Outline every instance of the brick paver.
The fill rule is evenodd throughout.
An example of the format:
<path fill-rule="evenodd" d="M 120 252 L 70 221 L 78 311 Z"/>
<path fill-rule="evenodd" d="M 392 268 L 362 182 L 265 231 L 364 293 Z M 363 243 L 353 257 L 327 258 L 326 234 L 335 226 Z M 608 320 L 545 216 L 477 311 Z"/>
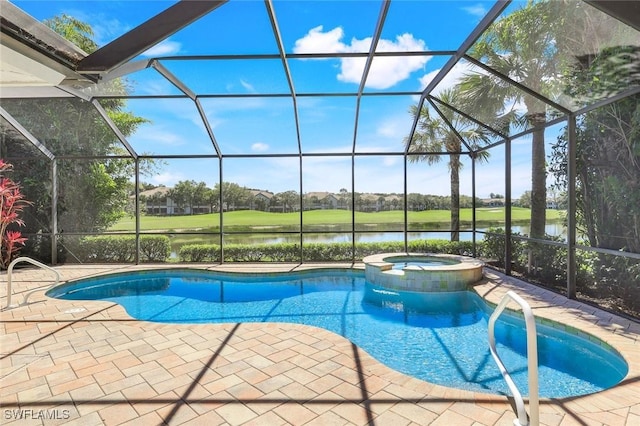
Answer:
<path fill-rule="evenodd" d="M 159 324 L 132 320 L 119 305 L 102 302 L 53 300 L 38 292 L 29 297 L 30 303 L 0 312 L 0 414 L 3 424 L 155 425 L 159 424 L 300 425 L 438 425 L 492 425 L 513 424 L 514 411 L 505 397 L 446 388 L 409 377 L 384 366 L 340 336 L 322 329 L 294 324 Z M 478 294 L 494 304 L 509 290 L 515 290 L 530 303 L 537 317 L 559 321 L 602 339 L 619 351 L 629 363 L 629 374 L 618 386 L 596 394 L 568 399 L 541 400 L 540 424 L 636 425 L 640 418 L 640 324 L 628 320 L 487 270 L 485 280 L 474 287 Z M 66 280 L 154 266 L 112 265 L 64 265 L 56 268 Z M 21 302 L 26 291 L 48 283 L 48 274 L 29 268 L 14 271 L 13 303 Z M 194 267 L 228 271 L 264 268 L 270 272 L 302 267 L 293 265 L 188 265 Z M 6 285 L 0 285 L 0 303 L 6 304 Z"/>

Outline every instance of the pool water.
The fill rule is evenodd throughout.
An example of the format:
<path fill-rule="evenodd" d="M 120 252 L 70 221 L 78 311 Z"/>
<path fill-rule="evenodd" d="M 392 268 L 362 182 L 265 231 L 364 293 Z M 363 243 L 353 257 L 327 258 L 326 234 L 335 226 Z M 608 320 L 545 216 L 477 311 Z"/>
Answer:
<path fill-rule="evenodd" d="M 426 267 L 441 266 L 452 264 L 449 262 L 434 260 L 432 261 L 415 261 L 397 262 L 393 262 L 392 269 L 402 269 L 408 266 Z"/>
<path fill-rule="evenodd" d="M 319 272 L 260 277 L 236 274 L 220 274 L 197 271 L 161 271 L 119 275 L 76 282 L 56 287 L 48 292 L 48 296 L 71 300 L 104 300 L 121 304 L 131 316 L 140 320 L 170 323 L 207 323 L 286 322 L 321 327 L 343 336 L 389 367 L 414 377 L 445 386 L 490 393 L 508 394 L 508 389 L 489 352 L 487 338 L 488 311 L 483 300 L 474 293 L 468 291 L 432 294 L 390 291 L 366 282 L 363 274 L 358 272 Z M 626 375 L 627 365 L 621 357 L 588 340 L 538 324 L 539 375 L 540 397 L 568 397 L 596 392 L 615 385 Z M 526 339 L 523 322 L 516 317 L 503 314 L 496 324 L 497 350 L 522 393 L 527 395 Z"/>

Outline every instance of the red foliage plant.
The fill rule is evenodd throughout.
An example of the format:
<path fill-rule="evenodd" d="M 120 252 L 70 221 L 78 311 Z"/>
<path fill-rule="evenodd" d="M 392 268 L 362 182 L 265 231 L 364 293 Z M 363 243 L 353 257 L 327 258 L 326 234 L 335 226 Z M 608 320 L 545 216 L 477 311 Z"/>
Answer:
<path fill-rule="evenodd" d="M 24 221 L 19 217 L 25 207 L 31 204 L 29 201 L 25 200 L 19 184 L 5 175 L 12 170 L 13 166 L 0 158 L 0 264 L 0 268 L 6 269 L 22 247 L 27 239 L 16 228 L 24 226 Z"/>

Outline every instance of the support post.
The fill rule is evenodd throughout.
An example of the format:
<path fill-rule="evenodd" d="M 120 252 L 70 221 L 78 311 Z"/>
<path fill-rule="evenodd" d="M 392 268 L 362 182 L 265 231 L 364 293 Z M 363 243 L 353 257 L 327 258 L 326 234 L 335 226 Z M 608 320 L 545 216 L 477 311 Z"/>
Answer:
<path fill-rule="evenodd" d="M 476 166 L 477 152 L 473 152 L 470 157 L 471 157 L 472 173 L 472 254 L 474 258 L 477 257 L 476 227 L 476 207 L 477 209 L 476 200 Z"/>
<path fill-rule="evenodd" d="M 135 226 L 135 263 L 137 266 L 140 262 L 140 200 L 140 184 L 139 180 L 140 170 L 139 157 L 134 157 L 135 173 L 134 181 L 135 185 L 134 194 Z"/>
<path fill-rule="evenodd" d="M 58 235 L 57 204 L 58 204 L 57 165 L 57 160 L 54 158 L 51 163 L 50 175 L 51 179 L 51 219 L 51 265 L 57 265 L 57 251 L 58 245 L 57 243 Z"/>
<path fill-rule="evenodd" d="M 567 137 L 567 177 L 568 195 L 567 218 L 567 297 L 571 299 L 576 299 L 576 289 L 577 285 L 576 280 L 577 275 L 576 270 L 576 228 L 577 224 L 576 219 L 576 178 L 577 154 L 576 117 L 573 113 L 568 116 Z"/>
<path fill-rule="evenodd" d="M 512 202 L 511 197 L 511 143 L 512 143 L 511 139 L 507 139 L 505 143 L 505 271 L 506 275 L 511 275 L 512 253 L 512 241 L 511 237 L 512 217 L 511 206 Z"/>

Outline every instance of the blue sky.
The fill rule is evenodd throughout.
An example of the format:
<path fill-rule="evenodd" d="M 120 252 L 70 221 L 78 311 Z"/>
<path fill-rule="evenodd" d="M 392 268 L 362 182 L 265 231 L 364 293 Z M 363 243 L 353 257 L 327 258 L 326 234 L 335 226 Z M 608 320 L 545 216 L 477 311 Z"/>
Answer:
<path fill-rule="evenodd" d="M 314 92 L 336 94 L 357 93 L 364 64 L 364 58 L 330 59 L 295 59 L 288 62 L 296 91 L 302 151 L 306 153 L 350 153 L 356 136 L 356 152 L 381 153 L 356 159 L 355 190 L 361 192 L 403 192 L 403 158 L 383 154 L 400 151 L 413 123 L 408 108 L 419 100 L 415 95 L 362 97 L 359 126 L 355 133 L 356 98 L 344 96 L 302 96 Z M 196 93 L 208 95 L 246 95 L 242 98 L 200 98 L 218 144 L 225 155 L 256 155 L 298 153 L 298 144 L 291 98 L 262 98 L 250 95 L 290 93 L 280 59 L 274 60 L 193 61 L 165 60 L 161 63 Z M 381 7 L 380 1 L 311 1 L 274 1 L 274 8 L 285 50 L 289 53 L 334 53 L 367 52 Z M 264 2 L 232 0 L 145 52 L 137 60 L 173 56 L 243 54 L 271 54 L 278 53 Z M 378 47 L 378 51 L 454 51 L 493 5 L 493 1 L 426 1 L 392 1 Z M 214 154 L 214 149 L 193 102 L 188 99 L 140 99 L 128 101 L 127 110 L 151 120 L 127 139 L 137 152 L 164 155 Z M 64 13 L 87 23 L 93 28 L 98 45 L 103 46 L 173 4 L 169 1 L 85 1 L 13 1 L 16 5 L 37 19 L 44 20 Z M 450 57 L 446 55 L 377 58 L 373 63 L 365 88 L 366 93 L 420 92 Z M 223 164 L 225 180 L 251 187 L 274 191 L 299 190 L 299 160 L 295 158 L 269 158 L 251 159 L 229 158 Z M 303 191 L 334 191 L 351 188 L 351 157 L 311 157 L 303 159 Z M 192 179 L 214 186 L 220 169 L 216 160 L 181 160 L 170 160 L 154 175 L 142 179 L 148 182 L 170 186 L 181 180 Z M 424 163 L 410 164 L 408 170 L 408 191 L 445 195 L 449 194 L 448 171 L 445 158 L 430 168 Z M 490 164 L 478 166 L 477 195 L 486 198 L 491 192 L 504 194 L 504 147 L 493 151 Z M 127 75 L 133 95 L 176 95 L 181 93 L 152 68 Z M 530 186 L 529 137 L 514 143 L 513 195 L 517 197 Z M 471 195 L 471 165 L 467 160 L 461 176 L 462 193 Z M 439 85 L 438 91 L 455 82 L 455 74 Z"/>

